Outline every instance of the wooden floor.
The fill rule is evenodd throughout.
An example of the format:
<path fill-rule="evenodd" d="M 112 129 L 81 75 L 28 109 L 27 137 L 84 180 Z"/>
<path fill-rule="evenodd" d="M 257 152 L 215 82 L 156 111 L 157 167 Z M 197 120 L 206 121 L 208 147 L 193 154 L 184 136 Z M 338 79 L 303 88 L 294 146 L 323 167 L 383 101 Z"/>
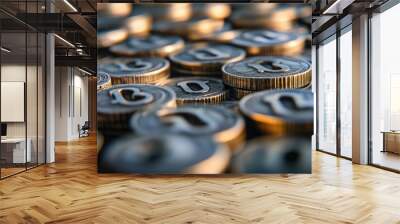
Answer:
<path fill-rule="evenodd" d="M 318 152 L 313 153 L 313 175 L 291 175 L 287 177 L 277 175 L 229 177 L 190 177 L 186 178 L 176 177 L 141 177 L 129 175 L 100 175 L 96 173 L 96 157 L 95 138 L 91 137 L 81 141 L 57 145 L 56 163 L 38 168 L 0 181 L 0 223 L 119 223 L 210 223 L 214 224 L 227 223 L 388 223 L 400 223 L 400 175 L 372 167 L 353 165 L 348 161 Z"/>

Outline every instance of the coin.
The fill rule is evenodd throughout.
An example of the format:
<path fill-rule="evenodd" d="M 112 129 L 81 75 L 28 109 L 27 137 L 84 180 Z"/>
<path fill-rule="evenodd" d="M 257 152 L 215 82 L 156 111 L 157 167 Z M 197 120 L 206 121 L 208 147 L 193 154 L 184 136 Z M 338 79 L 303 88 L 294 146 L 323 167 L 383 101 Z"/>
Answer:
<path fill-rule="evenodd" d="M 224 25 L 224 20 L 218 20 L 207 18 L 192 18 L 191 20 L 185 21 L 171 21 L 165 20 L 154 23 L 152 30 L 153 32 L 166 35 L 177 35 L 185 37 L 196 35 L 202 35 L 211 34 L 217 31 L 222 29 Z"/>
<path fill-rule="evenodd" d="M 101 72 L 100 70 L 97 75 L 97 91 L 98 91 L 111 87 L 111 78 L 109 74 L 105 72 Z"/>
<path fill-rule="evenodd" d="M 97 6 L 97 10 L 99 14 L 103 17 L 105 16 L 122 17 L 128 16 L 131 13 L 133 4 L 127 3 L 115 3 L 111 4 L 103 3 L 98 3 Z"/>
<path fill-rule="evenodd" d="M 241 99 L 239 106 L 242 113 L 253 122 L 250 124 L 252 124 L 264 133 L 279 135 L 286 134 L 300 134 L 311 135 L 313 132 L 313 120 L 314 112 L 313 114 L 314 102 L 313 93 L 309 91 L 297 89 L 286 89 L 284 90 L 271 90 L 263 91 L 248 95 Z"/>
<path fill-rule="evenodd" d="M 222 34 L 232 29 L 232 25 L 230 23 L 226 22 L 224 22 L 224 25 L 219 29 L 217 29 L 210 33 L 188 33 L 186 36 L 187 39 L 194 42 L 207 41 L 213 41 L 213 39 L 219 38 Z M 217 42 L 216 40 L 215 42 Z"/>
<path fill-rule="evenodd" d="M 225 63 L 239 61 L 245 57 L 245 51 L 239 48 L 234 47 L 227 45 L 218 44 L 200 43 L 190 45 L 184 50 L 179 53 L 170 56 L 170 61 L 171 59 L 173 69 L 177 71 L 181 74 L 192 75 L 221 75 L 221 68 Z"/>
<path fill-rule="evenodd" d="M 122 28 L 115 28 L 117 29 L 103 30 L 99 30 L 97 33 L 97 46 L 100 48 L 104 48 L 112 46 L 121 42 L 128 38 L 128 33 L 126 29 Z"/>
<path fill-rule="evenodd" d="M 311 144 L 310 139 L 295 137 L 270 137 L 266 138 L 259 138 L 249 141 L 240 152 L 235 155 L 232 161 L 232 171 L 240 173 L 311 173 Z"/>
<path fill-rule="evenodd" d="M 187 77 L 183 78 L 176 78 L 167 80 L 161 84 L 170 88 L 176 93 L 176 102 L 178 105 L 187 104 L 201 104 L 218 103 L 224 100 L 228 97 L 228 91 L 223 84 L 222 80 L 214 78 L 202 77 Z"/>
<path fill-rule="evenodd" d="M 161 108 L 165 106 L 175 106 L 175 93 L 171 90 L 169 88 L 157 86 L 141 84 L 121 84 L 119 85 L 115 85 L 110 88 L 101 91 L 97 93 L 97 124 L 99 129 L 106 135 L 106 131 L 113 132 L 123 132 L 129 129 L 128 121 L 131 115 L 140 110 L 147 110 L 155 108 Z"/>
<path fill-rule="evenodd" d="M 146 37 L 131 37 L 127 40 L 121 44 L 115 45 L 110 48 L 110 52 L 117 55 L 126 56 L 142 56 L 165 57 L 171 54 L 178 52 L 184 48 L 184 42 L 180 37 L 176 36 L 150 35 Z"/>
<path fill-rule="evenodd" d="M 298 55 L 303 51 L 305 43 L 305 38 L 301 35 L 294 32 L 280 32 L 268 30 L 248 30 L 246 31 L 236 32 L 236 36 L 229 42 L 234 45 L 245 49 L 248 55 L 265 55 L 272 56 L 270 55 L 289 56 Z"/>
<path fill-rule="evenodd" d="M 136 4 L 133 13 L 145 13 L 151 15 L 155 21 L 161 21 L 165 20 L 170 21 L 185 21 L 191 18 L 192 14 L 192 9 L 191 4 L 187 3 L 164 3 L 160 4 L 156 3 L 153 3 L 149 4 Z"/>
<path fill-rule="evenodd" d="M 136 83 L 141 84 L 154 84 L 169 77 L 169 71 L 170 65 L 168 61 L 162 58 L 145 58 L 140 57 L 138 58 L 116 58 L 112 59 L 105 63 L 101 63 L 98 70 L 107 72 L 111 77 L 113 84 L 132 84 Z"/>
<path fill-rule="evenodd" d="M 274 30 L 279 31 L 288 31 L 292 28 L 294 20 L 297 19 L 297 11 L 295 7 L 276 7 L 266 12 L 259 10 L 240 10 L 233 14 L 231 19 L 234 25 L 239 28 L 265 28 Z"/>
<path fill-rule="evenodd" d="M 139 136 L 129 135 L 111 143 L 101 150 L 99 157 L 99 172 L 113 172 L 130 173 L 153 174 L 175 174 L 179 173 L 202 174 L 213 174 L 222 173 L 226 168 L 229 162 L 230 157 L 230 153 L 228 149 L 222 145 L 216 143 L 209 138 L 199 138 L 180 135 L 163 134 L 161 135 Z"/>
<path fill-rule="evenodd" d="M 150 16 L 142 14 L 143 15 L 133 15 L 126 18 L 124 23 L 126 28 L 128 31 L 129 35 L 134 36 L 144 36 L 148 35 L 151 29 L 152 24 L 152 20 Z"/>
<path fill-rule="evenodd" d="M 214 19 L 223 19 L 228 18 L 231 12 L 230 5 L 225 3 L 206 3 L 208 4 L 200 3 L 193 3 L 192 6 L 193 16 L 196 17 L 206 17 Z"/>
<path fill-rule="evenodd" d="M 311 66 L 307 61 L 297 58 L 270 56 L 260 56 L 256 57 L 250 57 L 240 61 L 226 64 L 222 67 L 224 83 L 229 86 L 240 89 L 257 91 L 258 90 L 282 88 L 300 88 L 308 85 L 311 80 Z"/>
<path fill-rule="evenodd" d="M 243 142 L 245 136 L 244 129 L 244 119 L 238 114 L 222 106 L 212 105 L 186 105 L 175 108 L 166 108 L 156 111 L 146 111 L 135 114 L 131 121 L 131 126 L 135 132 L 135 133 L 143 135 L 169 133 L 181 134 L 201 137 L 208 136 L 212 136 L 215 141 L 226 144 L 233 150 Z"/>

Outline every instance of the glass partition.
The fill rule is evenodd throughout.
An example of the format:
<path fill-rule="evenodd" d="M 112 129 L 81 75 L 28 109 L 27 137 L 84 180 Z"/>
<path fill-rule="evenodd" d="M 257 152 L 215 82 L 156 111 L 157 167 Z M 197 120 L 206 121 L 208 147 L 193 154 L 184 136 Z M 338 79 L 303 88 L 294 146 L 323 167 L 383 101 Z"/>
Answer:
<path fill-rule="evenodd" d="M 336 97 L 337 93 L 336 88 L 336 38 L 334 35 L 331 40 L 319 45 L 318 50 L 318 113 L 318 133 L 317 146 L 319 150 L 331 153 L 336 153 Z"/>

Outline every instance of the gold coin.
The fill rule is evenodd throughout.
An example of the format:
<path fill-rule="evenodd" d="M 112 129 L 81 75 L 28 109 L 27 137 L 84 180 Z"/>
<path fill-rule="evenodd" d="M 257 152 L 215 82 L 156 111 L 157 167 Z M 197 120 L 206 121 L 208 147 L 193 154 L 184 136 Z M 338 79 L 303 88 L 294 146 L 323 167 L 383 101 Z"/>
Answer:
<path fill-rule="evenodd" d="M 150 32 L 152 24 L 152 20 L 150 16 L 146 15 L 134 15 L 125 19 L 125 26 L 129 34 L 129 35 L 136 36 L 146 36 Z"/>
<path fill-rule="evenodd" d="M 98 91 L 109 88 L 112 84 L 111 83 L 111 78 L 109 74 L 108 73 L 99 71 L 97 75 L 97 91 Z"/>
<path fill-rule="evenodd" d="M 131 3 L 111 3 L 113 4 L 105 3 L 98 3 L 97 5 L 97 9 L 98 13 L 102 16 L 122 17 L 128 16 L 131 13 L 133 6 Z"/>
<path fill-rule="evenodd" d="M 126 29 L 122 28 L 117 28 L 115 29 L 100 31 L 98 31 L 97 36 L 97 46 L 100 48 L 104 48 L 112 46 L 121 42 L 128 38 L 128 32 Z"/>

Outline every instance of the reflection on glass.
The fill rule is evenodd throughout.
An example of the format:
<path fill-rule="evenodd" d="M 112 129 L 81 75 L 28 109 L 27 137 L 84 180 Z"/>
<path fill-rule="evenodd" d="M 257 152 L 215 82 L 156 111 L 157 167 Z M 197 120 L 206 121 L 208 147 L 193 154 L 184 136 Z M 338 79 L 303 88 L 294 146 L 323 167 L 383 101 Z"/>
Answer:
<path fill-rule="evenodd" d="M 400 49 L 399 41 L 400 37 L 400 32 L 392 28 L 398 26 L 398 21 L 400 21 L 400 5 L 397 5 L 392 8 L 380 14 L 375 15 L 371 21 L 372 31 L 372 50 L 371 99 L 371 119 L 372 123 L 371 127 L 372 139 L 372 163 L 393 169 L 400 170 L 400 132 L 400 102 L 399 98 L 400 94 L 400 70 L 398 53 Z"/>
<path fill-rule="evenodd" d="M 341 151 L 341 155 L 347 157 L 352 158 L 352 34 L 351 30 L 341 35 L 340 40 L 340 70 L 341 68 L 340 77 L 340 117 L 341 125 L 340 123 L 341 130 L 340 135 L 341 133 L 341 145 L 340 147 Z"/>
<path fill-rule="evenodd" d="M 318 51 L 318 107 L 318 149 L 332 153 L 336 153 L 336 41 L 335 39 L 325 44 L 319 46 Z"/>

